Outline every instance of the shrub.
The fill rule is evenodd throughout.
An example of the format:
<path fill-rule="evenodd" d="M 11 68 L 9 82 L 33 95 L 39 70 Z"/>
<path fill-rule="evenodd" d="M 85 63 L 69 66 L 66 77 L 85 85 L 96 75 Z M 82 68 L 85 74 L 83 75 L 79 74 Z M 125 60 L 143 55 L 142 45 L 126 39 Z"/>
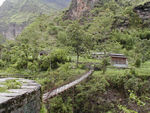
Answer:
<path fill-rule="evenodd" d="M 0 67 L 4 67 L 5 66 L 5 62 L 4 61 L 0 59 Z"/>
<path fill-rule="evenodd" d="M 126 80 L 127 80 L 126 76 L 118 75 L 109 75 L 111 76 L 107 76 L 107 79 L 112 87 L 117 88 L 119 89 L 123 87 Z"/>
<path fill-rule="evenodd" d="M 138 74 L 135 69 L 136 68 L 131 68 L 130 70 L 130 74 L 135 76 L 139 75 Z"/>
<path fill-rule="evenodd" d="M 99 64 L 95 64 L 97 65 L 94 65 L 94 70 L 96 71 L 100 71 L 102 68 L 103 67 Z"/>
<path fill-rule="evenodd" d="M 20 82 L 14 79 L 9 79 L 11 80 L 6 80 L 4 84 L 5 85 L 7 86 L 7 89 L 17 89 L 21 87 L 22 85 Z"/>
<path fill-rule="evenodd" d="M 138 93 L 140 86 L 139 88 L 140 84 L 140 83 L 142 80 L 138 78 L 134 77 L 130 78 L 126 83 L 125 81 L 124 88 L 126 91 L 127 93 L 129 89 L 130 90 L 131 90 L 135 92 L 136 93 Z"/>
<path fill-rule="evenodd" d="M 139 59 L 137 59 L 135 63 L 135 65 L 138 69 L 141 65 L 141 60 Z"/>
<path fill-rule="evenodd" d="M 80 64 L 79 67 L 81 69 L 87 69 L 88 67 L 88 65 L 84 64 Z"/>
<path fill-rule="evenodd" d="M 40 70 L 42 71 L 46 71 L 50 68 L 55 69 L 59 67 L 59 64 L 64 64 L 67 60 L 68 62 L 67 58 L 67 54 L 66 51 L 65 51 L 61 49 L 57 49 L 53 51 L 52 50 L 51 54 L 50 54 L 46 56 L 41 56 L 40 59 Z"/>
<path fill-rule="evenodd" d="M 106 71 L 107 69 L 107 67 L 109 64 L 108 59 L 103 59 L 101 69 L 102 67 L 103 75 Z"/>
<path fill-rule="evenodd" d="M 67 60 L 68 62 L 67 58 L 67 54 L 66 51 L 65 51 L 61 49 L 58 49 L 52 52 L 50 57 L 51 61 L 51 64 L 52 68 L 56 69 L 54 68 L 58 68 L 58 64 L 62 64 L 60 63 L 64 64 Z"/>

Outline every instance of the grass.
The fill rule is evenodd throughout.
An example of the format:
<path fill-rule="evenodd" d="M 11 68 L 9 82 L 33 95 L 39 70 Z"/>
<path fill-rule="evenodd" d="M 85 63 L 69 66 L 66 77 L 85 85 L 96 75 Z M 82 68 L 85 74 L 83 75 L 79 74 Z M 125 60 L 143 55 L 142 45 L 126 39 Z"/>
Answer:
<path fill-rule="evenodd" d="M 144 63 L 143 62 L 140 68 L 135 68 L 136 73 L 137 71 L 138 76 L 150 76 L 150 61 L 148 61 Z"/>
<path fill-rule="evenodd" d="M 148 76 L 149 78 L 150 74 L 150 61 L 143 63 L 140 68 L 138 68 L 132 67 L 135 68 L 135 72 L 137 73 L 137 76 Z M 111 68 L 107 68 L 107 70 L 105 74 L 106 76 L 110 76 L 113 75 L 111 76 L 116 75 L 123 76 L 128 74 L 129 72 L 130 74 L 130 69 L 123 69 Z M 102 71 L 97 71 L 99 72 L 95 72 L 101 74 L 101 76 L 102 74 L 103 76 Z"/>
<path fill-rule="evenodd" d="M 8 80 L 4 81 L 6 82 L 0 83 L 0 85 L 2 85 L 0 88 L 0 92 L 6 92 L 10 89 L 17 89 L 21 88 L 22 84 L 21 82 L 17 81 L 17 79 L 12 79 Z"/>
<path fill-rule="evenodd" d="M 1 85 L 0 89 L 0 93 L 3 92 L 7 92 L 8 89 L 6 87 L 2 87 Z"/>

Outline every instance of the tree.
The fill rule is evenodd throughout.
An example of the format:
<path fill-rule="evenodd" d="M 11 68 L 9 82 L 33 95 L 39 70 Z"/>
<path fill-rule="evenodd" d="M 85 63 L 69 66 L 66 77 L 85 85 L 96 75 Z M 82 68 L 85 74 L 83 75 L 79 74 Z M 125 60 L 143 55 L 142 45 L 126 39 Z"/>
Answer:
<path fill-rule="evenodd" d="M 68 26 L 67 31 L 67 37 L 66 41 L 67 45 L 71 46 L 74 50 L 74 51 L 76 54 L 77 58 L 76 62 L 76 66 L 78 67 L 79 57 L 81 53 L 85 51 L 87 47 L 86 48 L 86 43 L 88 40 L 86 39 L 88 39 L 84 32 L 84 31 L 81 26 L 77 21 L 74 21 L 73 23 Z"/>

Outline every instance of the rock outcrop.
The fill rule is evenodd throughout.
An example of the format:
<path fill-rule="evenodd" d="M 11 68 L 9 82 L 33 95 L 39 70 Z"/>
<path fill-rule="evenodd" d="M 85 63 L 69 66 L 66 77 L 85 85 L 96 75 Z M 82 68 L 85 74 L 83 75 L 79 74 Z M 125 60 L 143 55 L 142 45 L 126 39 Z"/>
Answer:
<path fill-rule="evenodd" d="M 148 2 L 143 5 L 138 6 L 134 8 L 134 11 L 138 14 L 141 19 L 145 20 L 149 20 L 150 18 L 150 2 Z"/>
<path fill-rule="evenodd" d="M 6 39 L 13 40 L 20 34 L 21 34 L 21 33 L 24 28 L 24 27 L 28 25 L 26 22 L 23 22 L 23 23 L 19 25 L 19 24 L 14 23 L 10 23 L 7 28 L 6 30 L 2 31 L 0 31 L 3 36 L 6 37 L 8 38 Z"/>
<path fill-rule="evenodd" d="M 70 6 L 69 10 L 67 10 L 65 15 L 65 19 L 69 19 L 74 20 L 80 18 L 82 16 L 86 15 L 87 13 L 85 12 L 89 12 L 95 5 L 99 0 L 72 0 L 71 6 Z"/>
<path fill-rule="evenodd" d="M 82 17 L 86 17 L 87 16 L 89 11 L 95 7 L 95 6 L 100 5 L 100 6 L 104 4 L 103 3 L 110 1 L 108 0 L 72 0 L 69 10 L 68 9 L 65 13 L 64 19 L 69 19 L 73 20 L 78 19 Z M 138 6 L 134 8 L 134 12 L 136 12 L 143 21 L 149 20 L 150 18 L 150 2 L 148 2 L 143 5 Z M 118 2 L 118 0 L 114 0 L 117 2 Z"/>
<path fill-rule="evenodd" d="M 143 5 L 138 6 L 134 8 L 134 12 L 136 12 L 142 20 L 144 24 L 150 26 L 150 2 L 148 2 Z"/>

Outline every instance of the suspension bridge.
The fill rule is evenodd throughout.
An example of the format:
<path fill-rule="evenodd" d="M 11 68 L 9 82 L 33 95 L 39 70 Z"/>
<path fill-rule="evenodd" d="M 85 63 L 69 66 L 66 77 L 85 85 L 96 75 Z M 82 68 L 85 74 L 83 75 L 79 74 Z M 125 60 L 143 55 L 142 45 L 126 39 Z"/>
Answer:
<path fill-rule="evenodd" d="M 54 97 L 61 93 L 62 93 L 67 90 L 75 86 L 80 83 L 93 73 L 94 71 L 92 68 L 91 70 L 87 72 L 87 73 L 83 75 L 79 78 L 65 85 L 59 87 L 55 89 L 44 94 L 43 95 L 42 100 L 43 98 L 43 102 L 45 102 L 49 99 Z"/>

